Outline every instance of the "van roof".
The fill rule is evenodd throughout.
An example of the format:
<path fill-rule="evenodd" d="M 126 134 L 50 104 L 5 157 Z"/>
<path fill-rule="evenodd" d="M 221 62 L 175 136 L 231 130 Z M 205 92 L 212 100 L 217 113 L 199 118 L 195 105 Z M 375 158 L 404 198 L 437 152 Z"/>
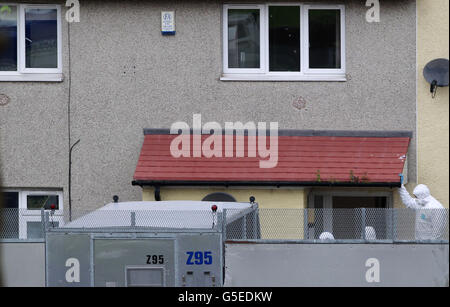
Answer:
<path fill-rule="evenodd" d="M 63 228 L 103 228 L 130 227 L 132 224 L 132 212 L 134 212 L 134 225 L 138 227 L 161 228 L 190 229 L 211 229 L 214 221 L 217 225 L 217 217 L 215 217 L 211 209 L 212 204 L 217 206 L 217 212 L 223 212 L 223 209 L 227 209 L 226 220 L 228 224 L 253 211 L 259 206 L 255 203 L 219 202 L 187 201 L 137 201 L 135 202 L 128 202 L 110 203 L 98 209 L 76 219 L 60 227 Z"/>

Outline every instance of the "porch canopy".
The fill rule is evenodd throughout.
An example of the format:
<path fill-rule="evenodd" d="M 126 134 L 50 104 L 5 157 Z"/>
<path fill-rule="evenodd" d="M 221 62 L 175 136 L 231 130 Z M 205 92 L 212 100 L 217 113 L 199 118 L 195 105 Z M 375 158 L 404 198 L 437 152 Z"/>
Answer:
<path fill-rule="evenodd" d="M 209 134 L 192 135 L 192 128 L 183 156 L 174 155 L 174 148 L 181 150 L 182 144 L 178 143 L 171 151 L 171 144 L 179 135 L 170 133 L 169 129 L 144 129 L 145 136 L 132 184 L 142 186 L 186 185 L 265 186 L 345 186 L 400 187 L 400 175 L 404 169 L 408 149 L 412 135 L 410 131 L 330 131 L 298 130 L 278 130 L 277 147 L 270 139 L 268 130 L 266 138 L 267 148 L 272 150 L 272 160 L 276 161 L 274 167 L 261 168 L 260 161 L 267 161 L 269 157 L 264 158 L 256 145 L 256 156 L 249 157 L 249 133 L 239 136 L 234 133 L 228 135 L 224 133 L 217 136 L 222 142 L 208 143 Z M 194 149 L 202 148 L 201 147 L 220 149 L 215 153 L 221 153 L 221 157 L 207 157 L 203 151 L 201 157 L 194 157 Z M 244 139 L 244 157 L 237 157 L 236 144 L 238 138 Z M 226 156 L 225 149 L 230 150 L 230 139 L 232 139 L 233 157 Z"/>

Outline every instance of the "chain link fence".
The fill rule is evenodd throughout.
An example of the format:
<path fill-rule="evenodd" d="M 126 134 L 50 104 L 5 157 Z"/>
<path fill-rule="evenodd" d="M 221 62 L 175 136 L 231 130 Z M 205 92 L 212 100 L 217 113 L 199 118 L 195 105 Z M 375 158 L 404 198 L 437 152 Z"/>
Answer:
<path fill-rule="evenodd" d="M 448 209 L 424 209 L 420 210 L 404 209 L 366 208 L 342 209 L 277 209 L 259 208 L 257 214 L 242 217 L 239 225 L 227 225 L 225 237 L 229 240 L 245 240 L 250 239 L 273 240 L 312 240 L 316 241 L 335 240 L 353 240 L 376 241 L 386 240 L 403 241 L 421 241 L 425 240 L 448 241 L 449 237 Z M 227 210 L 228 215 L 232 210 Z"/>
<path fill-rule="evenodd" d="M 216 229 L 219 225 L 218 213 L 214 213 L 210 210 L 98 210 L 89 212 L 80 212 L 72 213 L 71 222 L 66 213 L 64 217 L 65 224 L 60 227 L 64 228 L 82 228 L 86 229 L 99 228 L 125 228 L 162 229 Z"/>
<path fill-rule="evenodd" d="M 359 208 L 351 209 L 276 209 L 261 208 L 253 210 L 227 209 L 223 212 L 226 225 L 226 240 L 313 240 L 319 242 L 325 240 L 356 240 L 375 241 L 386 240 L 403 241 L 434 240 L 449 241 L 449 214 L 448 209 L 424 209 L 420 210 L 404 209 Z M 222 232 L 221 213 L 215 213 L 211 211 L 199 210 L 179 211 L 169 210 L 147 211 L 143 210 L 103 210 L 71 212 L 70 217 L 67 212 L 45 210 L 49 216 L 49 222 L 47 226 L 51 229 L 68 229 L 72 228 L 90 230 L 102 228 L 126 229 L 131 228 L 147 230 L 154 229 L 215 229 Z M 42 221 L 42 214 L 40 210 L 1 209 L 0 239 L 42 239 L 44 235 L 44 225 Z"/>
<path fill-rule="evenodd" d="M 80 229 L 84 231 L 93 231 L 97 229 L 113 229 L 117 231 L 125 229 L 160 230 L 177 229 L 181 231 L 184 229 L 214 229 L 217 231 L 222 231 L 220 221 L 221 213 L 208 210 L 115 210 L 75 210 L 70 213 L 57 210 L 36 210 L 16 209 L 0 209 L 0 239 L 15 239 L 32 240 L 44 238 L 45 224 L 43 221 L 48 217 L 47 230 Z"/>
<path fill-rule="evenodd" d="M 41 212 L 40 210 L 32 210 L 12 208 L 2 208 L 0 214 L 1 221 L 0 224 L 0 239 L 26 239 L 31 240 L 38 239 L 42 239 L 44 235 L 44 224 L 42 223 Z M 54 225 L 58 225 L 63 224 L 60 216 L 54 221 Z"/>

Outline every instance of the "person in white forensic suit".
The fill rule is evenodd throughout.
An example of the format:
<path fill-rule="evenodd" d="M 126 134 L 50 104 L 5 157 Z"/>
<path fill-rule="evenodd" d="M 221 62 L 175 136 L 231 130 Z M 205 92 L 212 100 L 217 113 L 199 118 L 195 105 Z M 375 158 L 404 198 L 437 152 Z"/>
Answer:
<path fill-rule="evenodd" d="M 319 237 L 320 240 L 335 240 L 334 236 L 329 232 L 323 232 Z"/>
<path fill-rule="evenodd" d="M 415 235 L 417 240 L 439 240 L 444 239 L 445 231 L 447 224 L 447 214 L 445 209 L 441 203 L 432 196 L 429 189 L 426 185 L 422 184 L 417 185 L 413 192 L 415 198 L 410 196 L 410 195 L 402 183 L 399 193 L 402 201 L 406 207 L 416 210 L 416 216 Z"/>

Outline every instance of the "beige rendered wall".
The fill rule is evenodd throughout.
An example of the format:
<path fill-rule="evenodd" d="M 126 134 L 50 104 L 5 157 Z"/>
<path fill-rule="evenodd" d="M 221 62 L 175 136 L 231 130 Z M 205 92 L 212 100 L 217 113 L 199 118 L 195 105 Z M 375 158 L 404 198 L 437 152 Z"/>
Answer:
<path fill-rule="evenodd" d="M 307 208 L 308 196 L 311 190 L 310 188 L 282 188 L 274 189 L 258 187 L 234 187 L 230 188 L 218 187 L 161 187 L 161 199 L 166 201 L 173 200 L 202 200 L 206 195 L 216 192 L 222 192 L 230 194 L 239 202 L 248 202 L 250 196 L 254 196 L 259 206 L 264 210 L 260 210 L 261 234 L 263 239 L 302 239 L 304 236 L 303 231 L 304 211 L 297 209 Z M 371 192 L 383 192 L 392 193 L 393 204 L 394 208 L 405 208 L 400 199 L 397 188 L 371 188 L 367 189 L 341 188 L 316 188 L 316 190 L 327 191 L 366 191 L 369 196 Z M 154 188 L 148 187 L 143 189 L 143 201 L 154 201 Z M 409 192 L 414 189 L 415 183 L 411 182 L 405 185 Z"/>
<path fill-rule="evenodd" d="M 161 196 L 162 200 L 201 200 L 208 194 L 216 192 L 222 192 L 230 194 L 239 202 L 248 202 L 250 196 L 255 196 L 260 208 L 290 208 L 294 209 L 303 208 L 307 208 L 307 199 L 310 188 L 285 188 L 273 189 L 254 187 L 239 188 L 205 187 L 166 187 L 161 189 Z M 391 192 L 393 196 L 393 204 L 395 208 L 404 208 L 396 188 L 392 189 L 387 188 L 383 189 L 372 188 L 370 191 L 376 191 Z M 148 187 L 143 189 L 142 201 L 154 201 L 154 188 Z M 405 186 L 411 193 L 415 186 L 415 183 L 409 183 Z M 346 190 L 344 187 L 338 190 Z"/>
<path fill-rule="evenodd" d="M 230 194 L 239 202 L 248 202 L 250 196 L 254 196 L 259 206 L 264 210 L 260 210 L 261 236 L 265 239 L 303 239 L 303 210 L 297 210 L 307 207 L 307 201 L 308 189 L 300 188 L 294 188 L 290 189 L 286 188 L 273 189 L 254 187 L 241 188 L 201 187 L 174 187 L 172 188 L 161 188 L 161 200 L 202 200 L 206 195 L 216 192 L 222 192 Z M 154 188 L 143 188 L 143 201 L 154 201 Z M 282 209 L 280 210 L 270 210 L 272 209 Z"/>
<path fill-rule="evenodd" d="M 307 189 L 300 188 L 294 189 L 287 189 L 283 188 L 275 189 L 267 189 L 255 187 L 244 188 L 200 187 L 163 187 L 161 190 L 161 199 L 165 201 L 172 200 L 201 200 L 208 194 L 216 192 L 222 192 L 230 194 L 239 202 L 249 202 L 249 197 L 254 196 L 260 208 L 291 208 L 293 209 L 306 208 L 307 200 Z M 154 201 L 154 188 L 143 188 L 143 201 Z"/>
<path fill-rule="evenodd" d="M 220 187 L 161 187 L 161 200 L 202 200 L 206 195 L 216 192 L 222 192 L 230 194 L 239 202 L 248 202 L 250 196 L 254 196 L 260 208 L 265 209 L 260 211 L 261 229 L 263 238 L 267 238 L 274 239 L 278 238 L 287 239 L 299 239 L 303 238 L 303 211 L 294 209 L 307 208 L 307 198 L 311 188 L 283 188 L 273 189 L 257 187 L 226 188 Z M 392 189 L 384 188 L 372 188 L 365 191 L 368 192 L 387 192 L 392 193 L 394 208 L 404 208 L 396 188 Z M 148 187 L 143 189 L 143 201 L 154 201 L 154 188 Z M 413 190 L 415 183 L 409 183 L 406 186 L 409 191 Z M 342 188 L 339 191 L 345 191 L 350 189 Z M 325 188 L 320 190 L 326 191 L 330 189 Z M 269 210 L 271 209 L 283 209 L 281 210 Z"/>
<path fill-rule="evenodd" d="M 206 195 L 216 192 L 222 192 L 230 194 L 239 202 L 248 202 L 250 196 L 254 196 L 260 208 L 260 217 L 262 237 L 268 239 L 303 239 L 303 210 L 297 210 L 295 209 L 307 208 L 307 198 L 311 188 L 282 188 L 274 189 L 258 187 L 234 187 L 230 188 L 218 187 L 162 187 L 160 192 L 162 201 L 177 200 L 202 200 Z M 394 208 L 404 208 L 396 188 L 392 189 L 386 188 L 371 188 L 364 191 L 369 192 L 385 192 L 392 193 Z M 154 201 L 154 188 L 148 187 L 143 189 L 143 201 Z M 412 191 L 416 183 L 410 183 L 406 185 L 408 190 Z M 355 190 L 347 188 L 339 188 L 340 191 Z M 331 189 L 324 188 L 319 190 L 327 191 Z M 282 209 L 280 210 L 269 210 L 271 209 Z"/>
<path fill-rule="evenodd" d="M 430 61 L 437 58 L 449 58 L 449 0 L 418 0 L 418 52 L 417 56 L 418 90 L 418 169 L 418 182 L 428 185 L 434 197 L 438 199 L 445 207 L 449 208 L 449 88 L 438 88 L 437 96 L 433 100 L 429 91 L 430 86 L 423 77 L 423 68 Z"/>

